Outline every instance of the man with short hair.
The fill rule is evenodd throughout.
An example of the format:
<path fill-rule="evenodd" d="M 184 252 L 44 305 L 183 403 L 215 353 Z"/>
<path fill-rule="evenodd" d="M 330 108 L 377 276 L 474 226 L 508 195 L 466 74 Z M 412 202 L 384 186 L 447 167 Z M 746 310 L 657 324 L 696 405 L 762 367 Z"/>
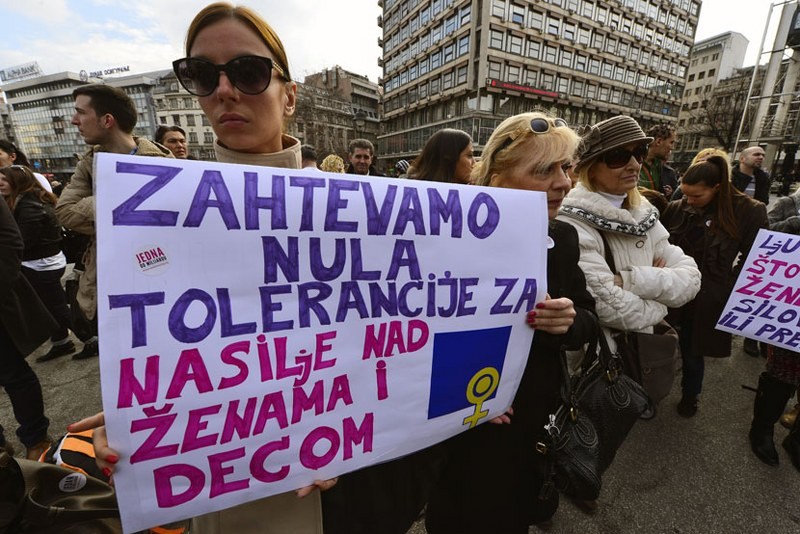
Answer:
<path fill-rule="evenodd" d="M 648 148 L 648 153 L 641 166 L 638 186 L 656 191 L 665 195 L 667 199 L 671 198 L 677 186 L 677 172 L 666 164 L 676 139 L 676 130 L 671 124 L 661 124 L 651 127 L 647 132 L 647 136 L 654 138 Z"/>
<path fill-rule="evenodd" d="M 751 146 L 743 150 L 740 155 L 738 163 L 734 165 L 731 178 L 732 184 L 740 191 L 754 199 L 763 202 L 766 206 L 769 202 L 770 177 L 768 173 L 762 169 L 763 162 L 765 157 L 765 151 L 759 146 Z"/>
<path fill-rule="evenodd" d="M 378 172 L 373 165 L 374 147 L 372 143 L 366 139 L 353 139 L 349 145 L 349 160 L 350 164 L 346 171 L 349 174 L 380 176 L 385 176 Z"/>
<path fill-rule="evenodd" d="M 155 137 L 155 141 L 170 150 L 176 159 L 188 159 L 189 156 L 185 131 L 180 126 L 174 125 L 169 126 L 165 125 L 160 125 L 156 131 Z"/>
<path fill-rule="evenodd" d="M 63 191 L 56 207 L 56 215 L 63 226 L 76 232 L 90 236 L 90 240 L 83 258 L 84 270 L 79 279 L 77 301 L 83 315 L 96 326 L 97 291 L 96 280 L 97 269 L 96 255 L 95 202 L 93 195 L 93 161 L 95 153 L 102 152 L 148 156 L 173 157 L 169 150 L 146 139 L 134 137 L 132 133 L 137 121 L 138 113 L 131 98 L 121 89 L 101 84 L 78 86 L 73 92 L 75 112 L 71 121 L 78 129 L 85 142 L 92 146 L 80 160 L 70 181 Z M 96 335 L 84 343 L 83 351 L 74 355 L 72 359 L 83 359 L 98 356 L 98 344 Z"/>
<path fill-rule="evenodd" d="M 317 155 L 316 150 L 314 146 L 307 144 L 301 145 L 301 168 L 312 168 L 317 169 Z"/>

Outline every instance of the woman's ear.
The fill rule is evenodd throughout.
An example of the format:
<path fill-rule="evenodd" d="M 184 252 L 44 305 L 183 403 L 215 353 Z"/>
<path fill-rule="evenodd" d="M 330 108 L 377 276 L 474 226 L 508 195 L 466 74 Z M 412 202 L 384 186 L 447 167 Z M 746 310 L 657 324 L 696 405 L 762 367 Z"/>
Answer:
<path fill-rule="evenodd" d="M 489 182 L 487 185 L 493 187 L 499 187 L 500 182 L 502 178 L 502 177 L 499 173 L 495 173 L 491 175 Z"/>
<path fill-rule="evenodd" d="M 297 85 L 294 81 L 285 83 L 285 94 L 284 115 L 288 117 L 289 116 L 293 115 L 296 109 L 296 97 Z"/>

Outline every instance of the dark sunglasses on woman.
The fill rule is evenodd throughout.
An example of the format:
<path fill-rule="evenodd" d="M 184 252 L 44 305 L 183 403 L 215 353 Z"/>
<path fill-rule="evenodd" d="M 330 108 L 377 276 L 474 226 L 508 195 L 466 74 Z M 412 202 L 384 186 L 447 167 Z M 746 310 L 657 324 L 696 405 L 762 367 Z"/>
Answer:
<path fill-rule="evenodd" d="M 648 152 L 648 145 L 638 145 L 632 151 L 623 147 L 614 149 L 607 152 L 600 157 L 600 160 L 604 162 L 611 169 L 621 168 L 628 164 L 632 156 L 640 164 L 643 162 Z"/>
<path fill-rule="evenodd" d="M 281 77 L 288 79 L 283 69 L 270 58 L 259 56 L 248 55 L 235 58 L 224 64 L 217 65 L 205 59 L 188 57 L 173 61 L 173 69 L 181 85 L 192 95 L 203 97 L 212 94 L 219 84 L 220 73 L 224 71 L 227 77 L 233 86 L 244 94 L 255 95 L 262 93 L 269 87 L 272 76 L 272 69 L 276 70 Z"/>

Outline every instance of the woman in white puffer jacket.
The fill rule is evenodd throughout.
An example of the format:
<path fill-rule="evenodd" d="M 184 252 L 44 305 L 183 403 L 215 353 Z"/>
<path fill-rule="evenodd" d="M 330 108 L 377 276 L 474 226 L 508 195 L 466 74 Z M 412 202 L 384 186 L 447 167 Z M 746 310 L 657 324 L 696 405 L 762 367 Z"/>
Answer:
<path fill-rule="evenodd" d="M 659 221 L 659 213 L 637 190 L 640 167 L 652 138 L 647 137 L 634 119 L 626 116 L 617 116 L 583 129 L 582 155 L 575 169 L 580 181 L 564 200 L 558 218 L 574 226 L 578 233 L 580 248 L 579 264 L 584 272 L 588 289 L 595 299 L 598 318 L 613 351 L 616 346 L 611 336 L 611 330 L 649 333 L 667 314 L 668 308 L 681 306 L 692 300 L 699 291 L 701 276 L 694 260 L 668 241 L 669 234 Z M 604 238 L 609 248 L 617 272 L 612 272 L 607 259 Z M 583 509 L 593 509 L 597 503 L 577 502 Z"/>

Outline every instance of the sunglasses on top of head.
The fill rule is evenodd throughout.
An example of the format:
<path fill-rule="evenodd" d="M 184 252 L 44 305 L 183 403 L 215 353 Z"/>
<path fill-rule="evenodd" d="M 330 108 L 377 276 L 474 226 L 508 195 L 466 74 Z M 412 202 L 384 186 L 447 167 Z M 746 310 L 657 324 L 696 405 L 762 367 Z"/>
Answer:
<path fill-rule="evenodd" d="M 600 158 L 609 168 L 613 169 L 625 167 L 633 156 L 640 165 L 643 162 L 648 152 L 648 144 L 637 145 L 632 151 L 623 147 L 612 150 L 603 154 Z"/>
<path fill-rule="evenodd" d="M 568 127 L 567 122 L 561 118 L 550 119 L 546 118 L 539 117 L 531 119 L 528 125 L 528 130 L 512 134 L 503 144 L 498 150 L 498 152 L 506 148 L 515 140 L 528 131 L 538 134 L 546 134 L 553 128 Z"/>
<path fill-rule="evenodd" d="M 288 79 L 283 69 L 270 58 L 252 55 L 248 55 L 235 58 L 224 64 L 217 65 L 205 59 L 189 57 L 173 61 L 173 69 L 181 85 L 192 95 L 204 97 L 213 93 L 219 84 L 220 73 L 224 71 L 231 84 L 242 93 L 249 95 L 256 95 L 262 93 L 269 87 L 272 77 L 272 69 L 276 70 L 281 77 Z"/>

